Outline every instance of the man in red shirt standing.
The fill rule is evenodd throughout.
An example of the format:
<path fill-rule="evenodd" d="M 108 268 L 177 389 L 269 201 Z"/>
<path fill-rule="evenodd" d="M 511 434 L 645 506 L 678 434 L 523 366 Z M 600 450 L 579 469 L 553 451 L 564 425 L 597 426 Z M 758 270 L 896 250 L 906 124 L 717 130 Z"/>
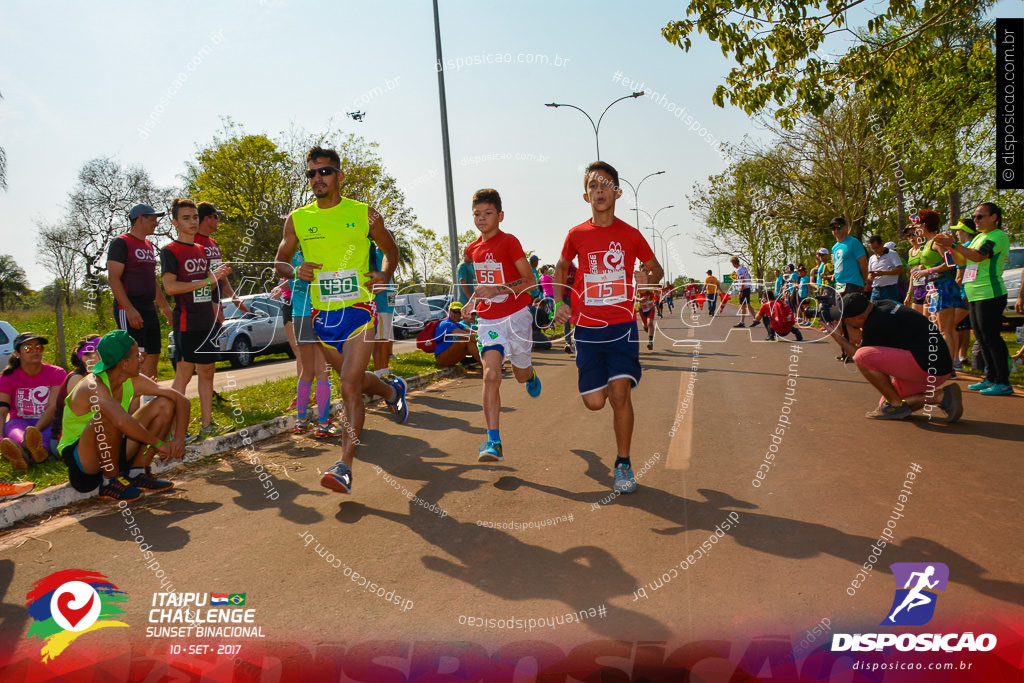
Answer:
<path fill-rule="evenodd" d="M 158 292 L 156 271 L 157 255 L 154 245 L 147 238 L 154 233 L 160 218 L 166 213 L 156 211 L 152 206 L 141 204 L 132 208 L 128 215 L 130 230 L 112 240 L 108 248 L 107 263 L 109 285 L 114 296 L 113 316 L 119 328 L 129 333 L 137 344 L 142 355 L 141 374 L 155 379 L 162 342 L 161 328 L 155 305 L 160 308 L 169 324 L 172 317 L 171 309 L 163 294 Z"/>
<path fill-rule="evenodd" d="M 606 401 L 611 403 L 618 452 L 614 467 L 615 475 L 613 490 L 620 493 L 634 493 L 636 485 L 630 462 L 630 450 L 634 418 L 630 391 L 640 382 L 639 339 L 633 302 L 635 286 L 659 283 L 664 273 L 647 241 L 637 229 L 616 218 L 614 212 L 616 199 L 621 195 L 617 171 L 606 162 L 596 161 L 589 165 L 584 176 L 584 200 L 590 204 L 593 218 L 569 230 L 555 272 L 555 299 L 561 299 L 569 265 L 578 257 L 579 264 L 572 292 L 571 310 L 562 304 L 556 304 L 555 325 L 563 324 L 572 316 L 580 391 L 585 407 L 594 411 L 602 409 Z M 634 284 L 634 265 L 639 259 L 646 274 L 639 272 Z"/>

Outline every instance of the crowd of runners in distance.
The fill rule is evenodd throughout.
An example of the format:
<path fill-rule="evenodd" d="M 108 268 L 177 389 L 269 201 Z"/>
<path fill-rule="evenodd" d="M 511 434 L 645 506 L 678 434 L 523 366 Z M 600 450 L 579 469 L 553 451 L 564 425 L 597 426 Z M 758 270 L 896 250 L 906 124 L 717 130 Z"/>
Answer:
<path fill-rule="evenodd" d="M 538 256 L 527 257 L 517 236 L 502 229 L 505 216 L 499 191 L 485 187 L 472 195 L 471 211 L 479 237 L 465 249 L 447 314 L 424 340 L 441 365 L 478 362 L 482 369 L 481 405 L 487 436 L 473 454 L 482 464 L 505 460 L 500 421 L 503 364 L 510 361 L 512 378 L 533 398 L 540 398 L 543 384 L 531 361 L 539 327 L 564 326 L 566 352 L 575 357 L 579 395 L 586 409 L 598 411 L 610 403 L 615 437 L 613 491 L 626 494 L 637 490 L 630 459 L 633 428 L 632 390 L 641 382 L 640 344 L 654 349 L 655 316 L 672 313 L 678 296 L 690 310 L 720 317 L 735 291 L 740 328 L 761 323 L 772 340 L 818 323 L 841 348 L 839 360 L 854 362 L 883 398 L 868 418 L 894 419 L 937 406 L 940 421 L 956 421 L 962 412 L 958 384 L 944 385 L 966 361 L 968 342 L 960 324 L 968 319 L 986 360 L 986 379 L 969 387 L 985 395 L 1010 394 L 1006 347 L 997 330 L 1008 295 L 1000 279 L 1009 244 L 997 205 L 986 203 L 948 232 L 940 233 L 937 212 L 920 210 L 903 235 L 913 245 L 905 261 L 893 244 L 870 238 L 871 258 L 840 217 L 830 223 L 836 244 L 818 249 L 810 272 L 800 263 L 775 272 L 774 288 L 764 288 L 757 311 L 753 309 L 754 278 L 738 257 L 732 257 L 733 273 L 724 284 L 712 272 L 679 288 L 662 283 L 663 269 L 640 231 L 614 216 L 620 190 L 617 170 L 598 160 L 583 173 L 584 197 L 591 218 L 568 230 L 556 265 L 538 267 Z M 23 332 L 0 378 L 0 417 L 4 425 L 0 454 L 18 471 L 57 455 L 67 466 L 71 486 L 119 502 L 170 489 L 173 483 L 152 473 L 152 458 L 178 459 L 191 441 L 227 432 L 212 419 L 214 365 L 224 300 L 245 308 L 228 281 L 232 265 L 223 259 L 214 235 L 221 215 L 210 203 L 176 197 L 169 209 L 176 238 L 158 252 L 149 239 L 164 213 L 142 204 L 129 211 L 130 230 L 110 242 L 107 262 L 118 330 L 80 340 L 72 353 L 72 372 L 42 362 L 45 337 Z M 354 458 L 365 418 L 364 394 L 381 398 L 397 422 L 408 418 L 405 381 L 389 371 L 398 247 L 375 208 L 340 195 L 344 174 L 337 152 L 314 146 L 306 156 L 306 177 L 315 200 L 287 215 L 274 266 L 281 279 L 271 296 L 284 302 L 285 324 L 297 358 L 294 431 L 320 438 L 340 436 L 341 458 L 322 475 L 320 485 L 338 493 L 352 492 Z M 158 309 L 172 326 L 177 364 L 172 387 L 162 389 L 154 379 L 162 344 Z M 200 428 L 190 433 L 190 404 L 183 394 L 193 375 L 198 375 Z M 331 370 L 337 373 L 343 400 L 340 431 L 330 420 Z M 31 482 L 0 482 L 0 501 L 30 492 Z M 163 292 L 174 300 L 173 310 L 157 286 L 157 264 Z M 927 349 L 943 339 L 938 360 Z"/>

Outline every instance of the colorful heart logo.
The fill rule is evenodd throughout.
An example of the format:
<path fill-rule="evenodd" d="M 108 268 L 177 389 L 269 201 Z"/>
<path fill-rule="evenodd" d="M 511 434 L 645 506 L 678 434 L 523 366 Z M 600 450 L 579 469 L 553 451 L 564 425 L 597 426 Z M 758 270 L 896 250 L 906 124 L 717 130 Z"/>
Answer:
<path fill-rule="evenodd" d="M 83 607 L 77 608 L 71 607 L 70 603 L 76 600 L 76 596 L 72 593 L 68 592 L 57 596 L 57 609 L 73 628 L 77 626 L 89 613 L 95 600 L 95 593 L 90 594 L 86 603 Z"/>

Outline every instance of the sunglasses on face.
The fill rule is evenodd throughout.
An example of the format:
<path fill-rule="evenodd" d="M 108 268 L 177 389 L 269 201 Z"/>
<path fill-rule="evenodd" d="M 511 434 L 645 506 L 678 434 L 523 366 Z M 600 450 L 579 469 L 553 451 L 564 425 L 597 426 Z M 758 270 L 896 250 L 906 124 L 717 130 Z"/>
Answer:
<path fill-rule="evenodd" d="M 974 220 L 978 220 L 982 218 L 984 218 L 992 214 L 974 214 L 973 217 Z"/>
<path fill-rule="evenodd" d="M 307 179 L 313 179 L 316 175 L 327 176 L 341 171 L 340 170 L 332 167 L 320 167 L 322 168 L 306 170 L 305 175 Z"/>
<path fill-rule="evenodd" d="M 26 344 L 21 347 L 21 352 L 38 352 L 43 350 L 43 345 L 38 343 L 34 344 Z"/>

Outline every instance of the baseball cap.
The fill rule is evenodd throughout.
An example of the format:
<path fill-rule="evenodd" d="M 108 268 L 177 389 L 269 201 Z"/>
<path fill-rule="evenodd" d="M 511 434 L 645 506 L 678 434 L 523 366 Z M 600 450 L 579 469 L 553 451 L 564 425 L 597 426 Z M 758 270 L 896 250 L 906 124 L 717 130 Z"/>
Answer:
<path fill-rule="evenodd" d="M 14 340 L 14 349 L 19 349 L 21 345 L 34 340 L 39 340 L 44 346 L 48 344 L 48 339 L 32 332 L 25 332 L 18 335 Z"/>
<path fill-rule="evenodd" d="M 533 255 L 529 258 L 529 262 L 532 263 L 539 262 L 539 257 L 535 255 Z"/>
<path fill-rule="evenodd" d="M 846 222 L 844 218 L 838 216 L 831 219 L 829 223 L 830 228 L 838 226 L 846 226 Z"/>
<path fill-rule="evenodd" d="M 817 250 L 817 254 L 822 256 L 829 255 L 830 253 L 829 249 L 822 247 Z"/>
<path fill-rule="evenodd" d="M 219 216 L 223 215 L 223 212 L 219 210 L 210 202 L 201 202 L 197 204 L 197 209 L 198 217 L 200 221 L 209 216 L 215 215 Z"/>
<path fill-rule="evenodd" d="M 460 310 L 463 308 L 463 303 L 456 301 L 454 301 L 449 304 L 449 311 Z"/>
<path fill-rule="evenodd" d="M 863 294 L 859 292 L 852 292 L 843 295 L 841 301 L 842 305 L 832 307 L 830 314 L 831 320 L 837 320 L 846 319 L 860 315 L 866 311 L 871 301 Z"/>
<path fill-rule="evenodd" d="M 884 247 L 891 250 L 896 250 L 897 246 L 895 242 L 890 241 L 883 244 Z"/>
<path fill-rule="evenodd" d="M 129 211 L 128 216 L 129 221 L 133 222 L 138 218 L 142 216 L 152 215 L 158 217 L 162 217 L 166 215 L 165 212 L 157 212 L 152 206 L 145 204 L 140 204 L 135 206 Z"/>
<path fill-rule="evenodd" d="M 121 361 L 135 342 L 125 330 L 115 330 L 104 335 L 99 341 L 97 348 L 100 359 L 93 367 L 92 373 L 97 374 L 107 371 Z"/>

